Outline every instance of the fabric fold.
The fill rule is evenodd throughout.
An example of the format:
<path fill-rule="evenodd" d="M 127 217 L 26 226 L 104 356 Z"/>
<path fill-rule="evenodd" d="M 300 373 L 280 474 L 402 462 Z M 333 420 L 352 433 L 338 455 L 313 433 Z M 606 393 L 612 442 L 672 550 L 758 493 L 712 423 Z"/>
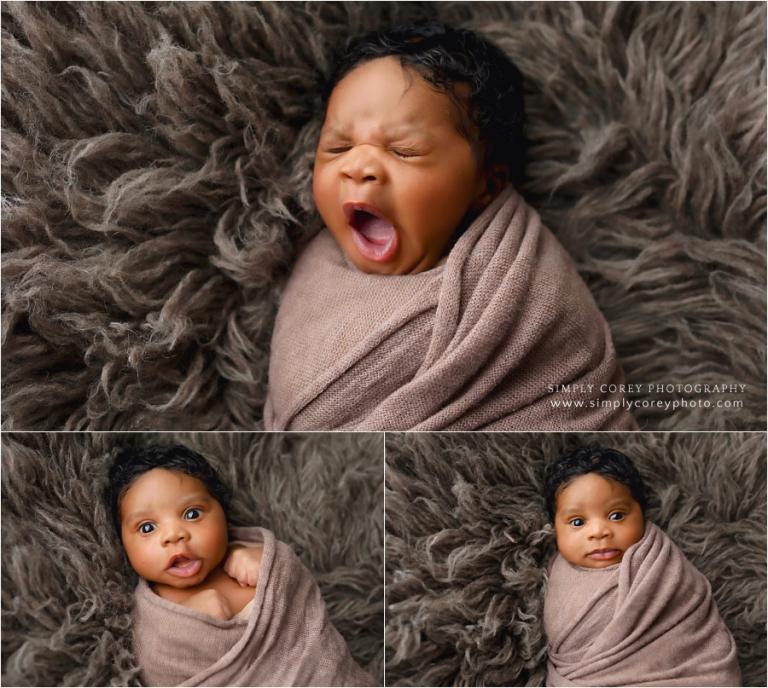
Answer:
<path fill-rule="evenodd" d="M 603 569 L 590 569 L 574 566 L 557 554 L 550 567 L 544 609 L 544 624 L 549 646 L 547 686 L 741 686 L 735 644 L 717 609 L 708 580 L 693 566 L 665 533 L 648 521 L 643 538 L 628 550 L 619 564 Z"/>
<path fill-rule="evenodd" d="M 154 593 L 143 578 L 137 585 L 134 613 L 134 649 L 146 684 L 156 686 L 370 686 L 377 683 L 354 662 L 343 638 L 332 624 L 318 588 L 311 575 L 288 545 L 277 540 L 271 531 L 261 528 L 231 528 L 232 539 L 263 544 L 261 571 L 250 613 L 246 621 L 236 618 L 222 621 L 162 598 Z"/>
<path fill-rule="evenodd" d="M 350 266 L 327 230 L 315 237 L 300 256 L 284 292 L 272 339 L 265 426 L 270 429 L 447 430 L 547 430 L 636 429 L 635 423 L 622 403 L 622 376 L 608 326 L 568 254 L 517 192 L 510 186 L 470 226 L 440 265 L 421 274 L 398 276 L 367 275 Z"/>

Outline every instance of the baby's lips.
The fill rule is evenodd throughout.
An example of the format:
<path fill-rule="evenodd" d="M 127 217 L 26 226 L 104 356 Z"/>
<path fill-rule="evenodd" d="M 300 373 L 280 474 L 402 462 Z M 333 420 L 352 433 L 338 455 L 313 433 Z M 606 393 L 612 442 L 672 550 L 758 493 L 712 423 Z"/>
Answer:
<path fill-rule="evenodd" d="M 190 561 L 196 559 L 194 555 L 188 552 L 181 552 L 173 555 L 169 558 L 167 563 L 166 568 L 170 568 L 176 565 L 180 562 Z"/>
<path fill-rule="evenodd" d="M 608 560 L 616 557 L 621 554 L 620 550 L 613 548 L 605 548 L 589 552 L 587 556 L 590 558 L 600 560 Z"/>
<path fill-rule="evenodd" d="M 172 564 L 167 570 L 168 572 L 177 577 L 184 578 L 192 577 L 198 574 L 202 566 L 202 560 L 198 559 L 185 559 Z"/>
<path fill-rule="evenodd" d="M 169 559 L 166 571 L 176 577 L 185 578 L 197 575 L 202 567 L 202 560 L 190 553 L 178 553 Z"/>
<path fill-rule="evenodd" d="M 381 219 L 391 222 L 384 214 L 384 213 L 375 206 L 363 201 L 348 201 L 343 203 L 342 208 L 348 225 L 352 220 L 353 215 L 356 210 L 364 211 Z"/>

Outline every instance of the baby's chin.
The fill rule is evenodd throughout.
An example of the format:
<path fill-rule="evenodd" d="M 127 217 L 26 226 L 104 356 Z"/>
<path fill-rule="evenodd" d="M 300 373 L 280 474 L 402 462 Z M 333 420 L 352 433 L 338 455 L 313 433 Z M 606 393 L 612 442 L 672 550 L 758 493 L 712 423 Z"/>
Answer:
<path fill-rule="evenodd" d="M 391 265 L 385 264 L 371 264 L 358 260 L 353 256 L 346 254 L 348 260 L 360 271 L 367 274 L 387 276 L 399 276 L 413 274 L 423 271 L 430 268 L 416 269 L 411 269 L 395 264 Z"/>
<path fill-rule="evenodd" d="M 189 588 L 194 587 L 205 581 L 207 575 L 203 575 L 196 579 L 187 579 L 180 581 L 174 579 L 162 581 L 166 585 L 178 589 L 185 589 Z"/>

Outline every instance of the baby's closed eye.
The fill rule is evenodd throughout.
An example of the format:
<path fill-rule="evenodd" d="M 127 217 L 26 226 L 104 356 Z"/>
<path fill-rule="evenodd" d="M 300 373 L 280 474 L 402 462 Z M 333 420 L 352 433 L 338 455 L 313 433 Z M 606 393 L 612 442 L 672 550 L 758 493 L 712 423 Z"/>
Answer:
<path fill-rule="evenodd" d="M 391 147 L 389 150 L 396 155 L 401 158 L 406 158 L 419 157 L 423 155 L 422 153 L 415 149 L 406 148 L 402 147 Z"/>

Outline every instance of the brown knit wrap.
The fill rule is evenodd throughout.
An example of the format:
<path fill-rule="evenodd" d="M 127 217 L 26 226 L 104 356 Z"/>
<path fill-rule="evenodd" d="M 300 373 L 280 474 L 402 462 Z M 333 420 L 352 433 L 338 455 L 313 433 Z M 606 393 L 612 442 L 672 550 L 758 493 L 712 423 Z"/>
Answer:
<path fill-rule="evenodd" d="M 343 639 L 330 620 L 318 588 L 311 575 L 288 545 L 276 540 L 272 532 L 261 528 L 232 528 L 234 539 L 264 544 L 260 576 L 256 589 L 253 608 L 247 622 L 234 619 L 222 621 L 162 598 L 154 593 L 143 578 L 137 587 L 134 614 L 134 647 L 145 684 L 156 686 L 375 686 L 374 679 L 354 662 Z"/>
<path fill-rule="evenodd" d="M 423 273 L 403 276 L 384 276 L 361 273 L 349 265 L 327 231 L 315 238 L 301 255 L 285 291 L 273 333 L 265 423 L 268 429 L 463 430 L 537 430 L 635 429 L 634 421 L 622 406 L 620 392 L 600 391 L 600 386 L 623 382 L 608 326 L 568 254 L 519 195 L 509 186 L 472 224 L 440 265 Z M 552 392 L 551 385 L 579 385 L 579 392 Z M 582 407 L 554 406 L 558 403 L 582 402 Z"/>
<path fill-rule="evenodd" d="M 626 551 L 621 563 L 604 569 L 588 569 L 572 565 L 558 554 L 553 561 L 549 574 L 544 609 L 544 624 L 549 643 L 547 686 L 741 686 L 735 644 L 717 609 L 708 580 L 693 566 L 665 533 L 649 521 L 642 539 Z"/>

